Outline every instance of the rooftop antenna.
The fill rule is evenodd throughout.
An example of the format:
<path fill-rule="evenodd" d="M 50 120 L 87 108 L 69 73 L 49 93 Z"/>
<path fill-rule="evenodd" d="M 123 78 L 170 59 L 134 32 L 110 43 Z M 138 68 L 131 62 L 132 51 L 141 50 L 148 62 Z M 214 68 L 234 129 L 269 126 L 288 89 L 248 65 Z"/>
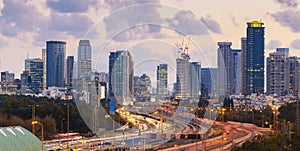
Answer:
<path fill-rule="evenodd" d="M 186 53 L 188 56 L 188 52 L 190 41 L 190 36 L 188 36 L 188 42 L 186 46 L 185 45 Z"/>

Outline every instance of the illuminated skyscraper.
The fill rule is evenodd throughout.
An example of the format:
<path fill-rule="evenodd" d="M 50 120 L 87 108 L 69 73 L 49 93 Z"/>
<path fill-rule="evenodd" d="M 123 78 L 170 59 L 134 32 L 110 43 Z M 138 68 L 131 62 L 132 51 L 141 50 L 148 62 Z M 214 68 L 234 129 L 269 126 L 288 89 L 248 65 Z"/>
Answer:
<path fill-rule="evenodd" d="M 34 58 L 36 59 L 30 59 L 29 64 L 29 70 L 28 68 L 30 79 L 31 77 L 31 88 L 34 93 L 38 93 L 42 92 L 43 88 L 43 70 L 43 60 L 39 58 Z"/>
<path fill-rule="evenodd" d="M 278 96 L 283 96 L 287 94 L 288 86 L 288 80 L 289 80 L 287 75 L 288 73 L 288 69 L 287 64 L 285 58 L 285 53 L 277 52 L 273 53 L 270 53 L 268 58 L 267 59 L 267 94 L 272 95 L 276 94 Z"/>
<path fill-rule="evenodd" d="M 168 95 L 168 65 L 166 64 L 159 64 L 161 65 L 157 66 L 157 93 L 156 91 L 158 98 L 156 99 L 162 99 Z"/>
<path fill-rule="evenodd" d="M 264 29 L 265 31 L 264 23 L 256 21 L 252 21 L 254 22 L 248 22 L 247 25 L 247 83 L 246 81 L 247 89 L 247 94 L 249 95 L 253 93 L 257 93 L 260 94 L 264 93 L 264 43 L 265 39 L 264 38 Z"/>

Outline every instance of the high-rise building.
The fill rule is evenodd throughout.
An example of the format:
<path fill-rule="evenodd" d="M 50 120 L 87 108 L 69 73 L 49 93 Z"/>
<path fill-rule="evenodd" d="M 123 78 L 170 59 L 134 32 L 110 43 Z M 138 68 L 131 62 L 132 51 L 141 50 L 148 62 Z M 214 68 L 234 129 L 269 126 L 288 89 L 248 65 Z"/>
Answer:
<path fill-rule="evenodd" d="M 232 77 L 233 73 L 232 64 L 233 59 L 232 58 L 232 50 L 231 48 L 232 42 L 218 42 L 218 47 L 219 45 L 218 52 L 218 85 L 219 95 L 225 95 L 225 97 L 229 97 L 228 96 L 233 94 L 233 86 Z"/>
<path fill-rule="evenodd" d="M 43 60 L 39 58 L 34 58 L 36 59 L 30 59 L 29 64 L 29 73 L 31 80 L 31 89 L 34 93 L 38 93 L 42 92 L 43 88 Z"/>
<path fill-rule="evenodd" d="M 243 37 L 242 39 L 241 37 L 241 64 L 242 68 L 241 73 L 242 73 L 241 78 L 242 79 L 241 86 L 241 94 L 247 94 L 247 72 L 248 74 L 247 65 L 247 38 Z"/>
<path fill-rule="evenodd" d="M 287 71 L 288 69 L 287 64 L 285 60 L 285 55 L 284 53 L 280 53 L 276 52 L 274 53 L 270 53 L 268 58 L 267 59 L 267 94 L 272 95 L 282 96 L 286 95 L 288 88 L 288 80 Z"/>
<path fill-rule="evenodd" d="M 247 77 L 247 84 L 246 82 L 247 88 L 247 94 L 250 94 L 255 93 L 260 94 L 264 93 L 264 47 L 265 41 L 264 36 L 264 32 L 265 26 L 264 28 L 264 23 L 256 21 L 252 21 L 254 22 L 248 22 L 247 25 Z"/>
<path fill-rule="evenodd" d="M 295 56 L 291 56 L 293 57 L 288 57 L 287 60 L 289 70 L 289 74 L 288 72 L 287 76 L 289 79 L 288 87 L 289 91 L 289 93 L 294 95 L 295 97 L 298 94 L 300 78 L 299 75 L 300 77 L 299 64 L 299 58 Z"/>
<path fill-rule="evenodd" d="M 176 98 L 181 98 L 184 100 L 188 99 L 190 96 L 190 85 L 189 81 L 190 75 L 190 58 L 188 54 L 186 53 L 181 53 L 180 57 L 176 59 Z"/>
<path fill-rule="evenodd" d="M 232 60 L 233 69 L 232 73 L 234 74 L 232 75 L 233 81 L 232 79 L 233 83 L 234 84 L 232 84 L 234 92 L 235 95 L 239 95 L 241 94 L 242 86 L 242 62 L 241 49 L 233 49 L 232 52 L 233 62 Z"/>
<path fill-rule="evenodd" d="M 24 71 L 22 72 L 20 78 L 21 76 L 21 86 L 26 86 L 27 88 L 31 88 L 32 86 L 31 85 L 32 81 L 31 83 L 31 78 L 29 74 L 29 71 Z"/>
<path fill-rule="evenodd" d="M 68 56 L 67 59 L 67 71 L 66 84 L 67 86 L 72 87 L 73 72 L 74 66 L 74 56 Z"/>
<path fill-rule="evenodd" d="M 285 57 L 286 60 L 289 56 L 289 48 L 276 48 L 276 52 L 281 53 L 283 53 Z"/>
<path fill-rule="evenodd" d="M 1 82 L 4 83 L 13 83 L 14 81 L 15 74 L 13 73 L 8 72 L 10 71 L 3 71 L 5 72 L 1 72 Z"/>
<path fill-rule="evenodd" d="M 90 41 L 88 40 L 80 40 L 79 43 L 77 55 L 78 55 L 78 61 L 77 59 L 78 69 L 78 76 L 79 78 L 83 78 L 91 74 L 92 68 L 92 57 L 91 52 L 92 46 L 91 48 Z"/>
<path fill-rule="evenodd" d="M 143 74 L 143 75 L 139 77 L 140 76 L 134 76 L 134 95 L 136 99 L 136 101 L 142 101 L 142 102 L 146 101 L 150 101 L 151 97 L 150 95 L 151 89 L 151 81 L 149 76 L 145 74 Z"/>
<path fill-rule="evenodd" d="M 156 91 L 157 95 L 157 99 L 162 99 L 168 95 L 168 65 L 166 64 L 159 64 L 161 65 L 157 66 L 157 93 Z"/>
<path fill-rule="evenodd" d="M 201 95 L 205 98 L 210 98 L 215 96 L 217 92 L 217 68 L 202 68 L 201 71 Z"/>
<path fill-rule="evenodd" d="M 133 96 L 134 92 L 134 82 L 133 80 L 134 76 L 133 59 L 129 51 L 127 50 L 118 50 L 115 52 L 110 52 L 109 59 L 109 95 L 110 99 L 114 99 L 120 103 L 124 105 L 128 105 L 130 102 Z"/>
<path fill-rule="evenodd" d="M 64 87 L 65 85 L 65 62 L 66 46 L 66 42 L 58 41 L 47 41 L 46 44 L 46 82 L 47 88 L 53 86 L 60 87 Z"/>
<path fill-rule="evenodd" d="M 190 96 L 191 94 L 190 98 L 196 100 L 198 100 L 200 96 L 201 92 L 201 63 L 199 62 L 191 62 L 190 65 Z"/>
<path fill-rule="evenodd" d="M 47 62 L 46 58 L 47 54 L 47 49 L 42 49 L 42 53 L 43 67 L 43 90 L 46 90 L 47 83 L 46 85 L 47 77 L 46 79 L 47 75 L 47 71 L 46 73 L 47 66 L 46 62 Z"/>

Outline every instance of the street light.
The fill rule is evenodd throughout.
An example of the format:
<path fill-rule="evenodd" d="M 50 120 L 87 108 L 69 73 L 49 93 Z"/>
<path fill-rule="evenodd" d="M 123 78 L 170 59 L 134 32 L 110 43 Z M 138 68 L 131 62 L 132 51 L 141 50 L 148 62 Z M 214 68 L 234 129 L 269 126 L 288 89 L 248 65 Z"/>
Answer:
<path fill-rule="evenodd" d="M 260 112 L 262 115 L 262 121 L 261 119 L 262 125 L 262 129 L 264 126 L 264 121 L 263 110 L 260 110 Z"/>
<path fill-rule="evenodd" d="M 32 121 L 33 123 L 36 119 L 36 105 L 38 108 L 39 105 L 34 104 L 32 105 L 28 105 L 32 107 Z M 35 134 L 35 126 L 36 125 L 32 124 L 32 133 Z"/>
<path fill-rule="evenodd" d="M 67 106 L 67 147 L 69 150 L 69 142 L 68 137 L 69 133 L 70 121 L 70 117 L 69 108 L 69 104 L 65 103 L 63 104 Z"/>
<path fill-rule="evenodd" d="M 226 109 L 227 108 L 223 108 L 221 109 L 222 119 L 223 124 L 224 122 L 224 116 Z"/>
<path fill-rule="evenodd" d="M 250 109 L 250 111 L 252 114 L 252 122 L 254 125 L 254 110 L 252 109 Z"/>
<path fill-rule="evenodd" d="M 41 132 L 42 134 L 41 139 L 42 147 L 42 151 L 44 151 L 44 143 L 43 145 L 44 137 L 44 132 L 43 123 L 41 123 L 37 121 L 32 121 L 32 124 L 33 126 L 37 124 L 41 126 Z"/>

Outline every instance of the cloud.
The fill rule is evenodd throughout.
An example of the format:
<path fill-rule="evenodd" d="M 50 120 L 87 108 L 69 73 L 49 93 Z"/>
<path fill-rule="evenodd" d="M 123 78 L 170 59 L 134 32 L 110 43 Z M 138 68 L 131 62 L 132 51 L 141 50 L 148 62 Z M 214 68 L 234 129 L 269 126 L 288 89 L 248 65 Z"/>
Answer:
<path fill-rule="evenodd" d="M 234 16 L 230 14 L 229 16 L 231 21 L 234 26 L 239 27 L 239 23 L 237 22 L 235 17 Z"/>
<path fill-rule="evenodd" d="M 142 6 L 134 7 L 130 7 L 125 10 L 118 11 L 110 14 L 110 15 L 105 17 L 103 20 L 105 24 L 106 32 L 107 37 L 112 38 L 116 41 L 125 41 L 138 39 L 142 39 L 150 36 L 154 34 L 159 35 L 155 33 L 159 33 L 161 28 L 159 25 L 150 25 L 153 24 L 157 24 L 161 23 L 161 21 L 160 14 L 156 11 L 157 5 L 140 5 Z M 138 2 L 132 1 L 123 1 L 115 2 L 114 0 L 113 4 L 111 1 L 107 0 L 106 3 L 111 4 L 111 9 L 116 9 L 121 7 L 126 4 L 123 3 L 136 3 Z M 138 1 L 139 3 L 143 3 L 148 1 Z M 140 13 L 135 13 L 138 12 Z"/>
<path fill-rule="evenodd" d="M 111 9 L 111 11 L 115 11 L 119 9 L 120 9 L 134 5 L 142 4 L 153 3 L 160 3 L 160 1 L 158 0 L 105 0 L 103 4 Z"/>
<path fill-rule="evenodd" d="M 20 32 L 36 32 L 38 29 L 46 19 L 41 13 L 39 13 L 34 5 L 30 4 L 25 1 L 13 0 L 3 0 L 4 6 L 2 10 L 2 16 L 0 16 L 0 24 L 1 22 L 0 30 L 3 35 L 6 36 L 12 37 L 16 36 Z"/>
<path fill-rule="evenodd" d="M 268 43 L 266 46 L 266 49 L 270 50 L 274 50 L 282 45 L 282 43 L 278 40 L 272 40 L 269 42 Z"/>
<path fill-rule="evenodd" d="M 291 46 L 292 48 L 300 50 L 300 40 L 298 39 L 295 40 L 291 42 Z"/>
<path fill-rule="evenodd" d="M 88 9 L 90 5 L 95 5 L 97 3 L 96 0 L 76 0 L 74 3 L 74 0 L 48 0 L 47 2 L 47 6 L 54 10 L 55 10 L 62 13 L 82 12 L 86 12 Z"/>
<path fill-rule="evenodd" d="M 300 32 L 300 11 L 287 10 L 285 11 L 279 12 L 271 14 L 269 15 L 271 16 L 278 22 L 279 22 L 282 26 L 287 27 L 291 29 L 291 31 L 296 32 Z"/>
<path fill-rule="evenodd" d="M 170 26 L 176 29 L 181 30 L 182 33 L 186 35 L 199 35 L 208 34 L 206 29 L 202 28 L 204 27 L 203 24 L 207 26 L 208 29 L 212 27 L 208 24 L 204 24 L 209 22 L 206 22 L 202 24 L 201 23 L 199 19 L 195 18 L 195 15 L 190 11 L 179 11 L 175 16 L 174 18 L 170 18 L 166 19 L 169 25 Z"/>
<path fill-rule="evenodd" d="M 78 38 L 82 37 L 87 30 L 93 25 L 93 22 L 85 15 L 75 13 L 71 14 L 53 13 L 51 15 L 51 19 L 49 24 L 49 28 L 52 30 L 60 32 L 65 32 L 77 38 Z"/>
<path fill-rule="evenodd" d="M 280 4 L 282 8 L 297 8 L 298 4 L 297 0 L 275 0 L 276 3 Z"/>
<path fill-rule="evenodd" d="M 201 23 L 202 21 L 204 25 L 211 31 L 218 34 L 222 34 L 223 33 L 221 28 L 219 24 L 219 23 L 209 16 L 205 16 L 207 17 L 201 17 L 200 19 Z"/>

